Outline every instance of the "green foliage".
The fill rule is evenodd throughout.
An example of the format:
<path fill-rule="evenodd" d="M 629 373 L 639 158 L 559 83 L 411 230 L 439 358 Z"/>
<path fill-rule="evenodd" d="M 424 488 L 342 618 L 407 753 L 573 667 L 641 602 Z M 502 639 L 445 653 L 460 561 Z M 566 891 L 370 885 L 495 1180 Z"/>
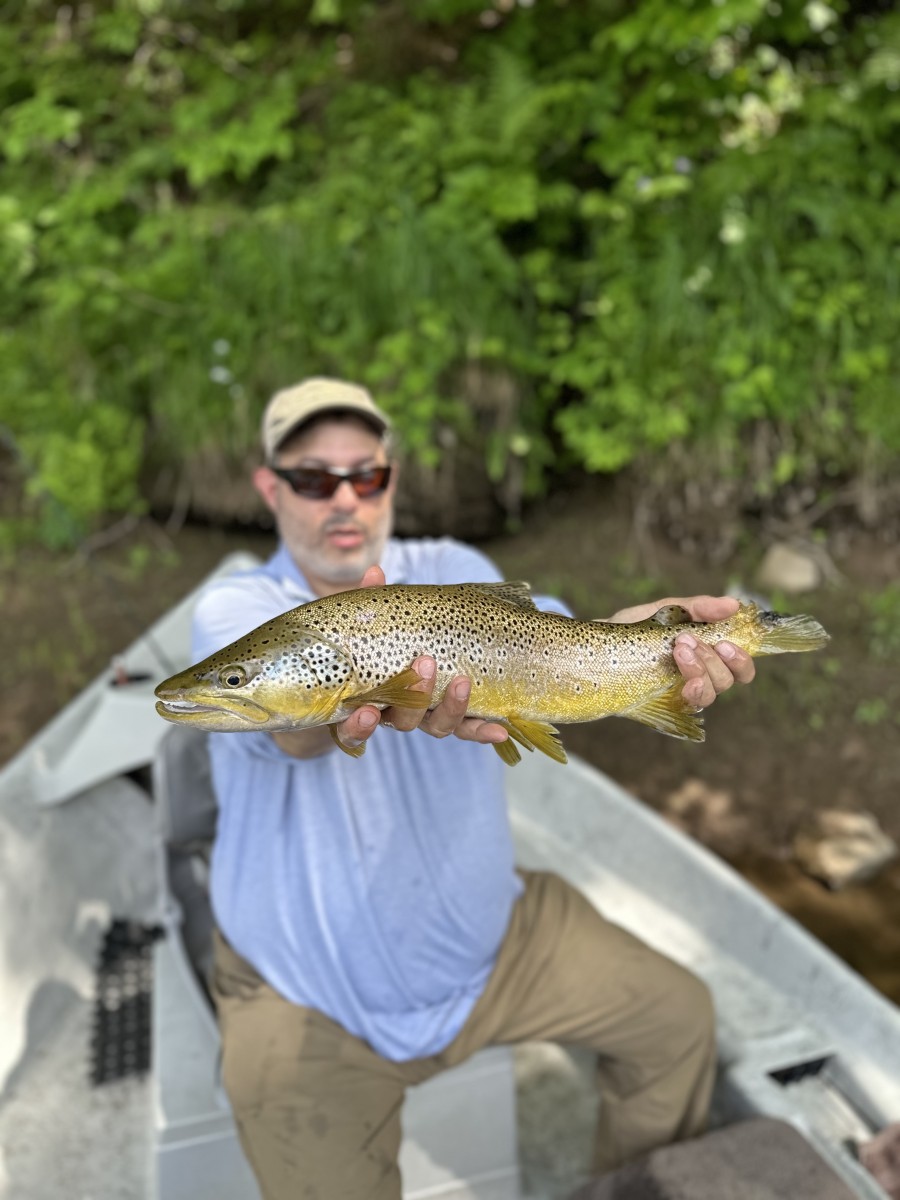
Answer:
<path fill-rule="evenodd" d="M 889 705 L 881 696 L 868 700 L 863 700 L 859 702 L 854 711 L 854 720 L 858 723 L 864 725 L 877 725 L 882 723 L 891 716 Z"/>
<path fill-rule="evenodd" d="M 471 0 L 375 5 L 357 0 L 254 4 L 249 0 L 103 0 L 86 7 L 34 1 L 0 9 L 0 311 L 1 418 L 32 471 L 32 488 L 66 507 L 73 528 L 85 528 L 102 513 L 139 509 L 148 472 L 216 445 L 237 462 L 254 443 L 261 408 L 272 389 L 308 373 L 340 373 L 376 387 L 412 452 L 436 463 L 443 429 L 484 445 L 486 470 L 495 481 L 523 461 L 522 487 L 539 491 L 556 460 L 610 472 L 678 447 L 750 484 L 762 502 L 789 483 L 886 474 L 899 456 L 900 194 L 895 146 L 900 115 L 900 16 L 874 5 L 866 15 L 837 0 L 721 0 L 603 0 L 493 10 Z M 470 364 L 501 371 L 516 382 L 516 406 L 485 441 L 461 382 Z"/>
<path fill-rule="evenodd" d="M 880 591 L 865 595 L 863 599 L 867 613 L 870 650 L 874 657 L 887 660 L 894 658 L 900 659 L 900 584 L 894 583 L 888 585 Z"/>

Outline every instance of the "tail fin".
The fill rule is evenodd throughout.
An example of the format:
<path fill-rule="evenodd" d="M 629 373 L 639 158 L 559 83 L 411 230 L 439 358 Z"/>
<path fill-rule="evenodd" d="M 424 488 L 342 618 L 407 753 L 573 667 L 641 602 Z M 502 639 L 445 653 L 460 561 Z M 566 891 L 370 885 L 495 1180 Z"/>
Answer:
<path fill-rule="evenodd" d="M 753 652 L 758 655 L 792 652 L 804 652 L 820 649 L 830 640 L 830 636 L 819 622 L 807 615 L 798 615 L 788 616 L 771 612 L 761 612 L 757 618 L 764 629 L 758 648 Z"/>

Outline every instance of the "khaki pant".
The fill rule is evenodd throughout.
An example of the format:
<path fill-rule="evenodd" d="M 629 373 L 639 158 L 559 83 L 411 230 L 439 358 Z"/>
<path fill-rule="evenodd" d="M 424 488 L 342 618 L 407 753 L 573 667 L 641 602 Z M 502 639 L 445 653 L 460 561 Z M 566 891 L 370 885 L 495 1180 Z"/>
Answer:
<path fill-rule="evenodd" d="M 598 1082 L 602 1095 L 594 1161 L 598 1174 L 660 1144 L 699 1134 L 704 1126 L 715 1067 L 714 1017 L 709 992 L 693 975 L 605 919 L 575 890 L 554 874 L 524 873 L 526 891 L 517 903 L 493 973 L 464 1029 L 446 1050 L 436 1056 L 399 1063 L 388 1061 L 319 1012 L 291 1004 L 269 987 L 221 938 L 217 938 L 213 987 L 223 1038 L 223 1078 L 244 1148 L 266 1200 L 400 1200 L 398 1159 L 405 1088 L 459 1063 L 487 1044 L 545 1040 L 593 1048 L 598 1054 Z"/>

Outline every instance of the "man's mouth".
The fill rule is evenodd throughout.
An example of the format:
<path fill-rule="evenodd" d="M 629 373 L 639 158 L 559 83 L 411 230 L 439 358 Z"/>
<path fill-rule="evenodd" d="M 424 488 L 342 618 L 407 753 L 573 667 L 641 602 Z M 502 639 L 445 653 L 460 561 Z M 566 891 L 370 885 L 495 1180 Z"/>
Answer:
<path fill-rule="evenodd" d="M 336 527 L 326 531 L 326 537 L 329 543 L 340 548 L 356 548 L 364 542 L 364 532 L 356 527 Z"/>

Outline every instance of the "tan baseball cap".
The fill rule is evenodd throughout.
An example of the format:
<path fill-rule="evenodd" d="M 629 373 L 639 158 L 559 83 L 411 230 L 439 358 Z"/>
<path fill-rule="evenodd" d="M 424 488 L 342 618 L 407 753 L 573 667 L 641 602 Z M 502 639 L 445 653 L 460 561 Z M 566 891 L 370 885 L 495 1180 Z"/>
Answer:
<path fill-rule="evenodd" d="M 315 417 L 331 411 L 352 412 L 368 422 L 379 435 L 390 428 L 389 418 L 375 404 L 369 392 L 361 386 L 338 380 L 317 376 L 273 394 L 266 408 L 262 420 L 262 444 L 267 461 L 271 461 L 280 445 L 300 426 Z"/>

